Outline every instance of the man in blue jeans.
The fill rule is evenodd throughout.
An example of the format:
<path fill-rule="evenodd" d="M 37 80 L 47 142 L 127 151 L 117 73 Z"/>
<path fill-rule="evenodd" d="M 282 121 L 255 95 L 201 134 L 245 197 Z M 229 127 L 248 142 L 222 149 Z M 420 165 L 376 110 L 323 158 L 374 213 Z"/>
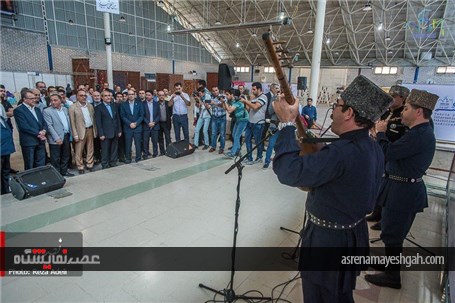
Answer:
<path fill-rule="evenodd" d="M 195 109 L 198 110 L 199 116 L 196 123 L 194 133 L 194 147 L 197 149 L 199 145 L 200 130 L 203 129 L 204 139 L 204 147 L 201 149 L 205 150 L 209 148 L 209 134 L 208 132 L 210 124 L 211 118 L 211 95 L 207 94 L 204 87 L 198 87 L 198 93 L 199 97 L 195 97 L 196 102 Z M 195 113 L 195 119 L 196 117 L 196 111 Z"/>
<path fill-rule="evenodd" d="M 188 114 L 188 108 L 191 104 L 189 95 L 183 92 L 181 83 L 178 82 L 174 84 L 175 91 L 172 95 L 169 101 L 169 106 L 173 106 L 173 113 L 172 117 L 175 135 L 175 139 L 177 142 L 181 140 L 180 133 L 180 128 L 182 128 L 185 140 L 189 143 L 189 137 Z"/>
<path fill-rule="evenodd" d="M 268 130 L 274 134 L 269 137 L 269 143 L 266 151 L 266 155 L 263 167 L 263 169 L 267 169 L 269 166 L 271 161 L 271 157 L 276 141 L 278 137 L 278 132 L 276 128 L 277 128 L 275 124 L 271 123 Z M 278 118 L 274 111 L 273 106 L 273 104 L 280 93 L 278 90 L 277 92 L 270 100 L 271 104 L 268 108 L 267 112 L 269 116 L 271 121 L 278 121 Z"/>
<path fill-rule="evenodd" d="M 253 136 L 256 144 L 258 145 L 257 150 L 257 157 L 253 162 L 253 158 L 252 154 L 249 154 L 247 160 L 246 165 L 250 165 L 258 163 L 262 163 L 263 147 L 263 143 L 261 143 L 263 136 L 263 132 L 265 121 L 265 115 L 267 104 L 267 100 L 266 96 L 262 92 L 262 85 L 258 82 L 254 82 L 252 85 L 251 94 L 252 92 L 251 101 L 246 99 L 243 95 L 240 100 L 244 103 L 245 107 L 249 110 L 249 121 L 245 133 L 245 142 L 247 149 L 248 154 L 252 149 L 252 140 Z"/>
<path fill-rule="evenodd" d="M 212 89 L 212 98 L 211 102 L 212 108 L 212 123 L 211 121 L 212 130 L 211 147 L 209 152 L 215 152 L 218 139 L 217 141 L 218 132 L 220 136 L 220 145 L 219 154 L 224 154 L 225 143 L 226 121 L 226 112 L 220 99 L 224 99 L 227 98 L 219 93 L 219 88 L 215 86 Z"/>

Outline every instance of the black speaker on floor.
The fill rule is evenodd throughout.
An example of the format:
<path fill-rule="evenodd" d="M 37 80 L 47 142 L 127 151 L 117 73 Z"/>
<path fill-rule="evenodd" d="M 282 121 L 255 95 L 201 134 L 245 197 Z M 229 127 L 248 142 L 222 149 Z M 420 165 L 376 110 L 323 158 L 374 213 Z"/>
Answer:
<path fill-rule="evenodd" d="M 233 66 L 226 64 L 219 64 L 218 79 L 218 87 L 220 90 L 224 90 L 228 89 L 232 87 L 232 78 L 235 74 L 235 71 Z"/>
<path fill-rule="evenodd" d="M 307 77 L 298 77 L 297 82 L 297 89 L 300 90 L 306 90 L 307 88 Z"/>
<path fill-rule="evenodd" d="M 10 185 L 13 196 L 18 200 L 22 200 L 31 196 L 37 196 L 47 192 L 61 188 L 65 184 L 66 180 L 52 165 L 51 165 L 31 169 L 18 173 L 10 179 Z"/>
<path fill-rule="evenodd" d="M 177 158 L 185 156 L 191 154 L 195 151 L 194 146 L 185 140 L 180 140 L 182 141 L 175 142 L 169 145 L 167 149 L 166 150 L 166 156 L 173 158 Z"/>

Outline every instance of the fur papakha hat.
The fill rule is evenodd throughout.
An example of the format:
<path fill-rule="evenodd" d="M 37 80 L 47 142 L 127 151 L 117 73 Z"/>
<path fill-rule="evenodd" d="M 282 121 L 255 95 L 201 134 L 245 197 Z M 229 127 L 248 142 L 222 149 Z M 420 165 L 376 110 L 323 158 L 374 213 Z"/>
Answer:
<path fill-rule="evenodd" d="M 393 97 L 394 95 L 399 96 L 405 98 L 409 95 L 409 89 L 403 86 L 398 85 L 394 85 L 393 87 L 392 85 L 389 91 L 389 94 Z"/>
<path fill-rule="evenodd" d="M 346 105 L 350 106 L 358 112 L 359 116 L 367 119 L 375 123 L 389 107 L 389 105 L 393 102 L 393 98 L 378 86 L 364 76 L 359 74 L 341 95 L 341 97 L 344 101 Z"/>
<path fill-rule="evenodd" d="M 439 98 L 439 96 L 428 92 L 424 90 L 412 89 L 406 101 L 407 103 L 424 108 L 429 109 L 433 111 Z"/>

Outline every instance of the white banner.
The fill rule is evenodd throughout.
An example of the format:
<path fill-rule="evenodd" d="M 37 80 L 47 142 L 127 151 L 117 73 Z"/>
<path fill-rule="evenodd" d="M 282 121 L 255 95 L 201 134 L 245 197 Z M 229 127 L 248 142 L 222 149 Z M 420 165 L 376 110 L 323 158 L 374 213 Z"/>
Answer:
<path fill-rule="evenodd" d="M 425 90 L 431 93 L 438 95 L 439 99 L 433 112 L 432 117 L 434 124 L 435 136 L 437 140 L 447 141 L 455 143 L 455 85 L 431 85 L 401 84 L 410 89 L 414 89 Z"/>
<path fill-rule="evenodd" d="M 117 14 L 119 14 L 119 0 L 96 0 L 96 10 L 102 12 Z"/>

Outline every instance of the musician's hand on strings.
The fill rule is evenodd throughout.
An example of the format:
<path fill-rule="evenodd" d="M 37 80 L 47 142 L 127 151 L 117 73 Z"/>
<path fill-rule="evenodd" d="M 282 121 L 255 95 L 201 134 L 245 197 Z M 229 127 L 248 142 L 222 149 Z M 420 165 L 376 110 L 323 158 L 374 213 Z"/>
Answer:
<path fill-rule="evenodd" d="M 375 127 L 376 133 L 383 132 L 385 132 L 387 130 L 387 126 L 388 122 L 387 120 L 381 120 L 377 122 L 376 121 L 376 125 Z"/>
<path fill-rule="evenodd" d="M 276 114 L 281 122 L 293 122 L 299 114 L 299 102 L 295 101 L 293 105 L 289 105 L 286 100 L 284 94 L 280 94 L 279 99 L 272 103 L 273 108 Z"/>

